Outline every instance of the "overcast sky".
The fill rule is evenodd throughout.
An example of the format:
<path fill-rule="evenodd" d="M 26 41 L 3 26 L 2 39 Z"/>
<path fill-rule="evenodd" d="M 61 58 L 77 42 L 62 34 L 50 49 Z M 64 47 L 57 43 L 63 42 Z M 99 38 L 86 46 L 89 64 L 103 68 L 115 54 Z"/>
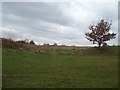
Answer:
<path fill-rule="evenodd" d="M 16 39 L 26 39 L 33 40 L 37 43 L 39 44 L 48 43 L 52 44 L 55 42 L 59 44 L 72 45 L 89 45 L 87 46 L 93 45 L 92 43 L 88 41 L 85 37 L 85 32 L 89 32 L 88 26 L 91 24 L 96 24 L 100 19 L 104 19 L 108 21 L 112 20 L 111 32 L 115 32 L 118 33 L 118 2 L 113 0 L 112 2 L 112 0 L 105 2 L 100 0 L 99 2 L 83 2 L 85 1 L 79 2 L 71 2 L 73 1 L 67 2 L 2 2 L 2 28 L 0 32 L 2 32 L 2 37 L 6 37 Z M 118 36 L 117 38 L 110 41 L 108 43 L 113 45 L 114 44 L 118 45 Z"/>

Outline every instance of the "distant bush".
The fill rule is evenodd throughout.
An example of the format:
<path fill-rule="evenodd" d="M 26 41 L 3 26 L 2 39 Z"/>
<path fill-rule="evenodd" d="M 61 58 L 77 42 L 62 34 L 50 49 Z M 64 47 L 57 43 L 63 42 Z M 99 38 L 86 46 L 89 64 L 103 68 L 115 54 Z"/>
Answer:
<path fill-rule="evenodd" d="M 35 45 L 34 41 L 32 40 L 28 43 L 33 44 Z"/>
<path fill-rule="evenodd" d="M 60 45 L 64 47 L 65 46 L 67 45 L 62 44 L 64 45 Z"/>
<path fill-rule="evenodd" d="M 22 40 L 20 41 L 16 41 L 19 43 L 26 43 L 26 42 Z"/>
<path fill-rule="evenodd" d="M 43 44 L 43 46 L 50 46 L 48 42 L 47 44 Z"/>
<path fill-rule="evenodd" d="M 19 43 L 26 44 L 30 43 L 29 42 L 29 40 L 27 39 L 23 40 L 16 41 Z"/>
<path fill-rule="evenodd" d="M 53 46 L 57 46 L 57 42 L 56 44 L 55 42 Z"/>
<path fill-rule="evenodd" d="M 114 44 L 113 46 L 115 46 Z"/>

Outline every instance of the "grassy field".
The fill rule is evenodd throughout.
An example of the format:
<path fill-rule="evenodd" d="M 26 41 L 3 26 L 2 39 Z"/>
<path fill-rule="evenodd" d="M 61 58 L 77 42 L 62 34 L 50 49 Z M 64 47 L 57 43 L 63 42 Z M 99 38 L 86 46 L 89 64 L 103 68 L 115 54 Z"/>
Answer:
<path fill-rule="evenodd" d="M 2 48 L 0 48 L 0 89 L 2 89 Z"/>
<path fill-rule="evenodd" d="M 101 53 L 95 54 L 90 54 L 90 51 L 86 54 L 77 54 L 76 50 L 73 55 L 72 51 L 70 55 L 70 53 L 67 53 L 71 51 L 65 49 L 49 50 L 45 47 L 46 52 L 44 53 L 39 53 L 37 54 L 23 51 L 15 50 L 4 48 L 3 51 L 2 59 L 3 71 L 3 84 L 2 82 L 3 88 L 117 88 L 118 86 L 118 61 L 117 48 L 112 48 L 115 49 L 115 53 L 109 54 L 111 53 L 106 53 L 99 54 Z M 77 52 L 80 53 L 80 51 Z"/>

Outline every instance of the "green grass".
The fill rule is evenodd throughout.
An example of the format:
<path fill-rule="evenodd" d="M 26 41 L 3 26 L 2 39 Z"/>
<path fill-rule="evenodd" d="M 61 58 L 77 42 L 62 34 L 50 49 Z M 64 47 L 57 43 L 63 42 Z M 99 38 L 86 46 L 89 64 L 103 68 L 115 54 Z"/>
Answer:
<path fill-rule="evenodd" d="M 0 46 L 0 90 L 2 87 L 2 48 Z"/>
<path fill-rule="evenodd" d="M 109 55 L 110 54 L 87 55 L 78 55 L 60 54 L 58 53 L 59 51 L 57 53 L 59 54 L 55 54 L 55 51 L 46 51 L 46 53 L 42 54 L 36 54 L 28 52 L 25 52 L 17 50 L 3 49 L 3 68 L 3 84 L 2 82 L 3 88 L 117 88 L 118 86 L 118 59 L 117 54 L 113 54 Z M 65 54 L 67 51 L 64 50 Z"/>

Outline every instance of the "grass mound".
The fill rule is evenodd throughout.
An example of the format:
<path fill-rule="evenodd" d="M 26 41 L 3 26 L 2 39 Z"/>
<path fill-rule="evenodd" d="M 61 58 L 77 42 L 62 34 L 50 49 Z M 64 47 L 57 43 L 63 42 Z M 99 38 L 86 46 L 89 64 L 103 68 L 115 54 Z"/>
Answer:
<path fill-rule="evenodd" d="M 107 46 L 99 48 L 97 47 L 92 47 L 87 49 L 84 53 L 87 54 L 92 55 L 90 54 L 95 55 L 117 55 L 118 53 L 118 47 L 116 46 L 117 47 L 110 46 Z"/>
<path fill-rule="evenodd" d="M 76 56 L 87 55 L 117 55 L 118 53 L 118 48 L 120 47 L 114 46 L 116 47 L 111 46 L 108 46 L 104 47 L 100 47 L 102 48 L 94 47 L 70 47 L 64 48 L 60 47 L 62 48 L 58 47 L 53 48 L 55 47 L 53 47 L 49 48 L 51 47 L 41 48 L 44 50 L 45 54 L 60 55 L 76 55 L 74 56 L 78 55 Z"/>

